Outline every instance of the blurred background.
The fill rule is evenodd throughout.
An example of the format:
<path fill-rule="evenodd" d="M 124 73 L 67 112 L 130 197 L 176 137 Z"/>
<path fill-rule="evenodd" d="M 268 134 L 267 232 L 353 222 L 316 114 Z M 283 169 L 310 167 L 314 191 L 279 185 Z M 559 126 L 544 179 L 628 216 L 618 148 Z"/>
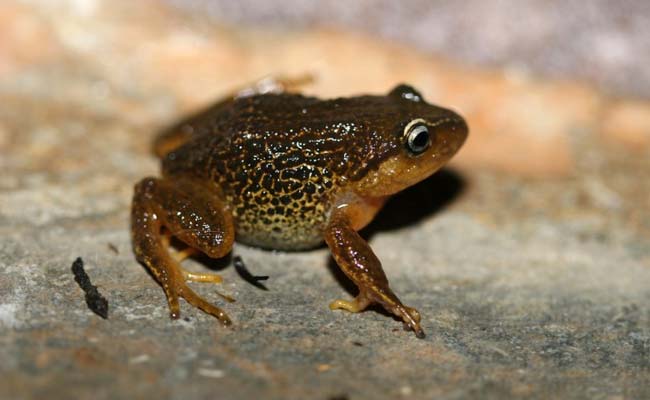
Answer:
<path fill-rule="evenodd" d="M 17 96 L 30 95 L 72 104 L 75 109 L 100 111 L 134 122 L 160 126 L 229 92 L 267 76 L 315 76 L 315 83 L 301 88 L 305 93 L 323 96 L 343 96 L 367 92 L 384 93 L 397 82 L 407 82 L 419 88 L 429 101 L 457 109 L 468 118 L 473 134 L 455 163 L 533 176 L 564 175 L 574 166 L 570 139 L 583 131 L 639 150 L 650 146 L 649 82 L 650 6 L 644 1 L 607 2 L 513 1 L 464 2 L 426 1 L 290 2 L 171 0 L 105 3 L 101 0 L 7 1 L 0 10 L 5 29 L 0 44 L 0 74 L 3 92 Z M 3 142 L 28 140 L 5 132 Z"/>
<path fill-rule="evenodd" d="M 645 67 L 650 49 L 650 6 L 647 2 L 631 0 L 616 3 L 600 0 L 586 2 L 497 0 L 488 1 L 472 0 L 462 2 L 413 0 L 399 2 L 372 0 L 347 2 L 333 1 L 262 1 L 249 0 L 234 2 L 214 0 L 168 0 L 169 4 L 192 13 L 201 14 L 214 21 L 238 26 L 285 29 L 338 28 L 360 32 L 413 45 L 425 52 L 444 55 L 469 64 L 534 72 L 548 77 L 563 78 L 576 78 L 595 83 L 609 92 L 647 97 L 650 92 L 650 70 Z"/>

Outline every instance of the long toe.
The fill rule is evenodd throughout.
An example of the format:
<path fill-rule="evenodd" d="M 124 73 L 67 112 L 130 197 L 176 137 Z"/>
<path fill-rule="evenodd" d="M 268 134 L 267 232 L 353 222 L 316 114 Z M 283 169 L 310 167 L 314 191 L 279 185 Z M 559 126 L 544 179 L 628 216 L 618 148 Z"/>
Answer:
<path fill-rule="evenodd" d="M 223 324 L 227 326 L 232 324 L 232 322 L 228 316 L 223 310 L 216 306 L 208 302 L 202 298 L 189 288 L 190 287 L 185 286 L 182 291 L 181 295 L 186 301 L 192 305 L 217 318 Z"/>

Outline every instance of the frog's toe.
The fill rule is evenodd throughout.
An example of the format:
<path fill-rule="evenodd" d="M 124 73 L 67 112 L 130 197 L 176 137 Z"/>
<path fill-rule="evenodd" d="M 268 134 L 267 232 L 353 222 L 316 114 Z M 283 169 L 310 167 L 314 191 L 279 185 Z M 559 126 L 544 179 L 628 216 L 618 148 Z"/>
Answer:
<path fill-rule="evenodd" d="M 173 258 L 179 263 L 180 263 L 186 259 L 195 255 L 200 254 L 199 250 L 193 247 L 186 247 L 186 248 L 180 251 L 178 251 L 173 254 Z M 169 243 L 169 239 L 168 238 L 167 243 Z"/>
<path fill-rule="evenodd" d="M 402 305 L 398 305 L 392 310 L 394 314 L 400 317 L 403 321 L 406 329 L 412 330 L 419 339 L 424 338 L 425 334 L 423 330 L 420 325 L 420 319 L 421 321 L 420 313 L 414 308 Z"/>
<path fill-rule="evenodd" d="M 174 290 L 165 290 L 167 298 L 169 309 L 171 319 L 180 319 L 180 307 L 178 293 Z"/>
<path fill-rule="evenodd" d="M 421 319 L 421 317 L 419 312 L 417 309 L 406 306 L 404 306 L 404 307 L 406 311 L 411 317 L 415 322 L 419 323 Z"/>
<path fill-rule="evenodd" d="M 182 277 L 175 275 L 168 283 L 163 285 L 170 311 L 170 318 L 175 319 L 179 319 L 181 314 L 180 309 L 179 298 L 182 297 L 190 304 L 215 317 L 225 325 L 230 325 L 231 321 L 227 314 L 220 308 L 208 302 L 195 293 L 186 283 L 188 281 L 194 281 L 220 283 L 222 280 L 220 276 L 211 274 L 196 274 L 190 273 L 180 268 Z M 221 295 L 229 301 L 234 301 L 234 299 Z"/>
<path fill-rule="evenodd" d="M 178 292 L 179 296 L 183 297 L 188 303 L 195 307 L 200 309 L 205 312 L 217 318 L 222 324 L 227 325 L 231 325 L 231 321 L 227 314 L 221 309 L 205 300 L 184 284 L 178 286 Z M 170 307 L 171 310 L 171 304 Z"/>
<path fill-rule="evenodd" d="M 223 282 L 223 278 L 218 274 L 204 273 L 197 273 L 191 272 L 181 268 L 181 272 L 186 282 L 195 282 L 210 283 L 219 284 Z"/>
<path fill-rule="evenodd" d="M 335 300 L 330 303 L 329 308 L 332 310 L 342 309 L 351 312 L 356 313 L 364 310 L 371 303 L 365 294 L 361 293 L 352 301 L 340 299 Z"/>

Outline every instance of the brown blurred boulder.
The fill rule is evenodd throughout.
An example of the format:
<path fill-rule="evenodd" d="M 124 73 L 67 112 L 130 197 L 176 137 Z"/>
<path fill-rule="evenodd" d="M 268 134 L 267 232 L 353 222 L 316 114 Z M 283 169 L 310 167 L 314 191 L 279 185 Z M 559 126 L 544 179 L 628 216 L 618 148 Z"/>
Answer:
<path fill-rule="evenodd" d="M 573 152 L 582 150 L 571 148 L 571 136 L 577 132 L 596 132 L 601 125 L 606 137 L 634 145 L 647 144 L 648 104 L 644 102 L 611 102 L 602 94 L 590 86 L 574 82 L 540 80 L 516 70 L 492 71 L 457 65 L 401 44 L 348 32 L 322 30 L 299 32 L 235 30 L 197 22 L 156 0 L 126 4 L 98 1 L 65 9 L 46 3 L 36 6 L 8 4 L 0 12 L 0 21 L 5 21 L 6 32 L 0 42 L 0 79 L 15 93 L 36 97 L 49 109 L 63 107 L 90 115 L 136 124 L 151 133 L 130 138 L 141 148 L 146 148 L 157 128 L 208 104 L 234 89 L 268 75 L 298 76 L 308 73 L 316 77 L 315 83 L 302 88 L 305 93 L 328 97 L 368 93 L 385 93 L 397 83 L 408 82 L 421 90 L 429 101 L 458 110 L 469 122 L 471 134 L 465 147 L 453 162 L 461 168 L 473 170 L 490 169 L 528 176 L 559 176 L 571 173 L 573 166 Z M 9 137 L 19 134 L 9 125 Z"/>

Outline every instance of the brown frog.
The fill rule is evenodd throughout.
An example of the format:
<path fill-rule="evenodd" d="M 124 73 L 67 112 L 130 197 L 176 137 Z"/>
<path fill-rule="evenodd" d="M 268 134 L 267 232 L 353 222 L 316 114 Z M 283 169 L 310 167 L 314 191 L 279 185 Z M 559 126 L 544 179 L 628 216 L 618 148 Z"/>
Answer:
<path fill-rule="evenodd" d="M 187 281 L 221 283 L 220 275 L 187 272 L 179 263 L 196 249 L 213 258 L 223 257 L 230 252 L 235 239 L 245 244 L 279 250 L 296 250 L 312 248 L 325 241 L 341 270 L 359 287 L 359 295 L 353 300 L 334 300 L 329 308 L 358 312 L 376 302 L 397 316 L 419 337 L 424 336 L 418 311 L 403 304 L 391 289 L 380 262 L 367 243 L 357 232 L 369 223 L 390 196 L 428 177 L 446 163 L 460 148 L 469 133 L 464 119 L 452 111 L 426 103 L 418 91 L 408 85 L 399 85 L 384 96 L 363 96 L 322 100 L 285 91 L 283 81 L 271 81 L 272 85 L 258 85 L 229 97 L 162 134 L 154 144 L 155 153 L 162 158 L 162 178 L 147 177 L 136 185 L 132 209 L 132 238 L 136 258 L 153 273 L 166 294 L 172 318 L 179 318 L 179 297 L 228 324 L 230 320 L 224 311 L 204 300 L 188 287 Z M 170 235 L 184 242 L 189 248 L 174 255 L 169 250 Z"/>

